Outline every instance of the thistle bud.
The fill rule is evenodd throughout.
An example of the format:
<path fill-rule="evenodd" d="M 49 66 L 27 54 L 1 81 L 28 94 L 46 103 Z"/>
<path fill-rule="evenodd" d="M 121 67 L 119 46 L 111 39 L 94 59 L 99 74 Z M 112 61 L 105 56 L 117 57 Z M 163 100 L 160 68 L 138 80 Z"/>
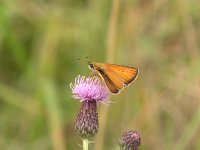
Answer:
<path fill-rule="evenodd" d="M 120 139 L 119 141 L 120 149 L 123 150 L 138 150 L 138 148 L 140 145 L 141 139 L 139 134 L 135 131 L 131 131 L 133 130 L 129 131 L 128 131 L 124 133 L 123 134 Z"/>

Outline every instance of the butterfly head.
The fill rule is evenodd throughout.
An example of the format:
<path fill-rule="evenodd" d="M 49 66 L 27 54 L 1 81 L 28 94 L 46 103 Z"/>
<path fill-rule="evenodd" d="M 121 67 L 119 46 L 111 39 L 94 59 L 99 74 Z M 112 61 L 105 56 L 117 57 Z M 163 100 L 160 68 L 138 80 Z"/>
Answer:
<path fill-rule="evenodd" d="M 88 62 L 88 65 L 89 69 L 94 69 L 94 64 L 92 62 Z"/>

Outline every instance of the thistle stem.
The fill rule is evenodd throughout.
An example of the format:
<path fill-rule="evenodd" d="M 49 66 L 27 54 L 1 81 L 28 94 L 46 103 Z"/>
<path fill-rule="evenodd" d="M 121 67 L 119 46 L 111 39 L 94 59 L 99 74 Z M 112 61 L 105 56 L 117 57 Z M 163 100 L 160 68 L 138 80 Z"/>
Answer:
<path fill-rule="evenodd" d="M 83 150 L 88 150 L 88 143 L 89 145 L 88 139 L 83 139 Z"/>

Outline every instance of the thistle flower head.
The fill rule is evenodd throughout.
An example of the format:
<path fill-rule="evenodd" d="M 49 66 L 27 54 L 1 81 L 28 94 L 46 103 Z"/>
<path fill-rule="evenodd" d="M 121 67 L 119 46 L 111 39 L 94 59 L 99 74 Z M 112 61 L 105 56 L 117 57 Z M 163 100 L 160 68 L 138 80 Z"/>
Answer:
<path fill-rule="evenodd" d="M 119 143 L 120 147 L 121 150 L 137 150 L 140 145 L 140 143 L 141 139 L 139 134 L 135 131 L 129 130 L 131 131 L 128 131 L 124 133 L 123 134 L 120 139 Z"/>
<path fill-rule="evenodd" d="M 108 89 L 103 82 L 96 77 L 89 77 L 81 76 L 77 76 L 74 83 L 75 84 L 71 83 L 70 85 L 73 94 L 73 98 L 78 99 L 81 101 L 90 101 L 103 102 L 107 102 L 109 95 L 109 91 Z"/>

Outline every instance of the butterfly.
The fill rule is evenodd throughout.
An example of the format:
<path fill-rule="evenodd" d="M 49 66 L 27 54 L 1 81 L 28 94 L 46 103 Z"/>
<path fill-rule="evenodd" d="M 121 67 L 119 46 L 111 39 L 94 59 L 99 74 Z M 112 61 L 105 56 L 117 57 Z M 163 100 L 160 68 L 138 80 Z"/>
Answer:
<path fill-rule="evenodd" d="M 88 62 L 88 66 L 90 70 L 91 69 L 93 73 L 99 77 L 106 85 L 110 91 L 114 94 L 116 94 L 127 86 L 131 83 L 136 79 L 139 72 L 139 71 L 137 68 L 133 67 L 119 65 L 113 64 L 108 64 L 93 62 Z"/>

